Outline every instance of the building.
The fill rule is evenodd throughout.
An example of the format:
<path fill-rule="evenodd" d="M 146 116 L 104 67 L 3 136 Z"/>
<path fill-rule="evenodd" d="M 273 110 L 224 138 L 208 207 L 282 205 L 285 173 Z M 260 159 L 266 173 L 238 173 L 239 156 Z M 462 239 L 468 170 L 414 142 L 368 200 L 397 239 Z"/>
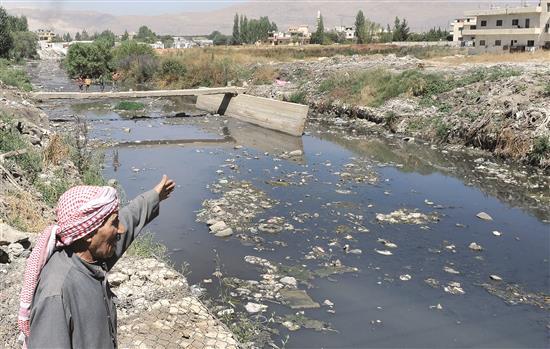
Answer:
<path fill-rule="evenodd" d="M 55 33 L 52 33 L 54 32 L 50 30 L 38 29 L 35 33 L 37 34 L 39 42 L 40 41 L 45 41 L 50 43 L 52 42 L 54 37 L 55 37 Z"/>
<path fill-rule="evenodd" d="M 268 41 L 270 45 L 278 46 L 279 45 L 288 45 L 293 43 L 293 34 L 286 32 L 288 33 L 280 32 L 271 32 L 268 38 Z M 294 34 L 294 37 L 296 37 L 296 34 Z"/>
<path fill-rule="evenodd" d="M 288 33 L 292 35 L 300 35 L 307 38 L 311 37 L 311 33 L 309 31 L 309 26 L 307 25 L 300 25 L 296 26 L 290 26 L 288 29 Z"/>
<path fill-rule="evenodd" d="M 472 47 L 474 43 L 475 36 L 469 35 L 463 35 L 464 30 L 471 30 L 472 27 L 476 28 L 476 17 L 468 17 L 466 18 L 462 18 L 454 20 L 451 24 L 450 35 L 451 33 L 453 37 L 453 41 L 454 45 L 461 47 Z"/>
<path fill-rule="evenodd" d="M 340 33 L 345 33 L 345 39 L 347 39 L 351 40 L 355 39 L 355 28 L 351 26 L 336 26 L 334 29 L 335 32 Z"/>
<path fill-rule="evenodd" d="M 157 41 L 157 42 L 150 44 L 149 45 L 154 49 L 164 49 L 164 43 L 160 41 Z"/>
<path fill-rule="evenodd" d="M 550 49 L 550 0 L 540 0 L 539 4 L 535 6 L 508 8 L 497 8 L 484 10 L 466 11 L 466 17 L 476 17 L 476 24 L 462 29 L 462 33 L 463 41 L 472 41 L 471 50 L 473 53 L 494 52 L 502 52 L 533 51 L 541 48 Z"/>
<path fill-rule="evenodd" d="M 195 42 L 184 37 L 174 36 L 176 37 L 173 37 L 174 42 L 173 43 L 173 48 L 181 49 L 185 48 L 189 48 L 197 46 L 197 45 Z"/>

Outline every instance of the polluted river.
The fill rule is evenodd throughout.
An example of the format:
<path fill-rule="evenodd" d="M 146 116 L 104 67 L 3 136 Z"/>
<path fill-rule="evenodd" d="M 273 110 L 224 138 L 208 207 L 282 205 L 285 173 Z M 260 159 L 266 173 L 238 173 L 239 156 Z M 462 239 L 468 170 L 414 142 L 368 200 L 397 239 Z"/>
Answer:
<path fill-rule="evenodd" d="M 130 198 L 151 187 L 166 173 L 179 184 L 172 198 L 162 206 L 160 218 L 147 227 L 156 240 L 167 247 L 169 261 L 178 269 L 185 264 L 189 284 L 209 302 L 219 318 L 235 312 L 272 330 L 272 342 L 279 347 L 549 347 L 549 277 L 550 227 L 548 176 L 529 168 L 511 166 L 484 154 L 460 151 L 395 137 L 348 132 L 345 120 L 328 125 L 312 117 L 302 137 L 294 137 L 195 109 L 191 99 L 143 99 L 145 111 L 131 113 L 114 111 L 115 100 L 87 101 L 51 101 L 41 105 L 59 129 L 75 122 L 75 115 L 88 124 L 90 143 L 101 144 L 104 152 L 104 177 L 116 179 Z M 37 90 L 77 90 L 53 61 L 44 61 L 29 68 Z"/>

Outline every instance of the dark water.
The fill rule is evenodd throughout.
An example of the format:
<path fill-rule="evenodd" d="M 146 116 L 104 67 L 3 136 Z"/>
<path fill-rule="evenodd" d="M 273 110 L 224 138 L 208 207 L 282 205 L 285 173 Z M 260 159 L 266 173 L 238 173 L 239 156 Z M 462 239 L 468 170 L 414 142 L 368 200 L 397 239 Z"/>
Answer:
<path fill-rule="evenodd" d="M 227 118 L 162 118 L 171 112 L 194 111 L 191 106 L 170 109 L 152 104 L 148 112 L 153 119 L 128 120 L 104 107 L 102 102 L 83 105 L 49 105 L 46 112 L 55 117 L 72 114 L 84 115 L 90 121 L 92 137 L 106 141 L 166 139 L 218 139 L 221 143 L 126 147 L 111 147 L 106 150 L 105 177 L 118 179 L 130 198 L 154 186 L 163 173 L 177 180 L 178 187 L 172 198 L 161 205 L 161 216 L 149 226 L 157 240 L 165 243 L 175 266 L 189 262 L 191 273 L 188 277 L 190 284 L 201 283 L 214 298 L 218 292 L 213 284 L 203 284 L 203 279 L 211 279 L 219 258 L 223 275 L 258 280 L 260 274 L 256 267 L 243 261 L 244 256 L 252 255 L 288 265 L 302 265 L 311 270 L 318 268 L 322 261 L 303 258 L 315 246 L 319 246 L 346 265 L 356 267 L 360 271 L 311 280 L 311 287 L 299 286 L 320 304 L 326 299 L 334 303 L 335 314 L 328 313 L 326 306 L 305 312 L 306 316 L 328 322 L 335 331 L 319 332 L 303 329 L 293 333 L 280 326 L 281 334 L 276 343 L 289 332 L 288 348 L 317 347 L 549 347 L 549 312 L 531 304 L 510 305 L 478 285 L 490 282 L 489 275 L 496 274 L 503 278 L 502 284 L 519 284 L 525 292 L 549 295 L 550 228 L 548 208 L 533 198 L 548 197 L 548 177 L 528 173 L 520 181 L 538 184 L 538 189 L 526 189 L 491 179 L 492 175 L 476 170 L 475 158 L 464 153 L 443 151 L 425 146 L 380 138 L 354 139 L 343 133 L 310 124 L 307 136 L 295 138 L 243 124 Z M 280 203 L 254 219 L 281 216 L 294 225 L 295 231 L 263 236 L 261 248 L 243 245 L 237 237 L 221 239 L 209 234 L 207 225 L 194 221 L 203 200 L 218 197 L 208 187 L 223 177 L 231 181 L 247 180 Z M 391 212 L 401 208 L 410 208 L 426 213 L 436 212 L 441 220 L 426 226 L 378 223 L 375 214 Z M 344 165 L 359 159 L 370 165 L 380 180 L 375 184 L 341 182 L 336 172 L 344 172 Z M 426 278 L 435 278 L 444 286 L 450 281 L 459 281 L 466 294 L 452 295 L 425 283 Z M 384 249 L 377 238 L 387 239 L 398 245 L 391 256 L 380 255 L 373 249 Z M 278 159 L 278 153 L 302 149 L 305 155 L 296 161 Z M 304 178 L 303 184 L 284 187 L 269 185 L 266 181 L 290 177 L 295 184 Z M 347 254 L 339 247 L 332 247 L 328 244 L 335 241 L 363 250 L 361 255 Z M 358 232 L 350 221 L 349 213 L 362 216 L 361 223 L 370 232 Z M 295 312 L 282 305 L 267 303 L 269 313 L 286 314 Z M 301 223 L 291 219 L 299 213 L 318 213 L 319 217 Z M 480 210 L 489 213 L 495 220 L 488 222 L 475 218 Z M 471 242 L 478 242 L 485 250 L 476 253 L 467 248 Z M 338 226 L 349 226 L 350 239 L 336 232 Z M 458 276 L 444 272 L 444 265 L 460 271 Z M 237 165 L 238 171 L 227 171 L 228 160 Z M 399 275 L 411 274 L 411 281 L 400 281 Z M 502 236 L 493 236 L 492 231 L 502 232 Z M 221 176 L 215 172 L 220 169 L 226 172 Z M 286 248 L 274 241 L 285 241 Z M 335 190 L 350 190 L 348 195 Z"/>

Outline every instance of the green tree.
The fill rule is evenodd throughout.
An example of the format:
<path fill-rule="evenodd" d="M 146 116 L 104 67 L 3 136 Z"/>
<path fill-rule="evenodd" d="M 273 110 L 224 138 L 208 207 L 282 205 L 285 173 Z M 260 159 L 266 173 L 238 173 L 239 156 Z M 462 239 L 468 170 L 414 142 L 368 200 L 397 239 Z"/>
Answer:
<path fill-rule="evenodd" d="M 18 31 L 11 33 L 13 40 L 14 44 L 12 49 L 10 53 L 10 57 L 16 60 L 24 59 L 25 58 L 34 59 L 38 58 L 37 48 L 38 44 L 38 38 L 36 34 L 32 32 L 26 31 Z"/>
<path fill-rule="evenodd" d="M 244 43 L 250 43 L 250 39 L 249 24 L 248 20 L 246 16 L 245 15 L 242 19 L 240 28 L 241 40 Z"/>
<path fill-rule="evenodd" d="M 233 38 L 228 36 L 224 35 L 218 31 L 214 31 L 206 37 L 211 40 L 212 40 L 214 45 L 225 45 L 232 44 L 233 42 Z"/>
<path fill-rule="evenodd" d="M 138 32 L 134 39 L 138 41 L 140 41 L 148 43 L 153 43 L 157 40 L 157 36 L 151 29 L 144 25 L 145 26 L 141 26 L 138 30 Z"/>
<path fill-rule="evenodd" d="M 115 34 L 112 31 L 108 30 L 104 30 L 103 32 L 98 35 L 97 34 L 95 40 L 93 41 L 100 42 L 110 48 L 114 46 L 116 38 Z"/>
<path fill-rule="evenodd" d="M 7 13 L 4 8 L 0 7 L 0 57 L 8 57 L 10 51 L 13 47 L 13 39 L 10 33 L 9 17 Z"/>
<path fill-rule="evenodd" d="M 239 27 L 239 15 L 236 13 L 234 17 L 234 21 L 232 35 L 232 43 L 233 45 L 237 45 L 241 44 L 241 41 Z"/>
<path fill-rule="evenodd" d="M 410 29 L 406 20 L 407 19 L 400 20 L 396 15 L 394 22 L 394 27 L 392 33 L 392 37 L 393 41 L 406 41 L 408 38 L 410 33 Z"/>
<path fill-rule="evenodd" d="M 325 36 L 323 18 L 324 17 L 320 16 L 317 22 L 317 27 L 316 31 L 312 34 L 311 41 L 312 43 L 317 44 L 324 44 L 325 42 Z"/>
<path fill-rule="evenodd" d="M 126 29 L 125 31 L 121 38 L 121 41 L 124 41 L 129 40 L 129 34 Z"/>
<path fill-rule="evenodd" d="M 57 43 L 63 42 L 63 38 L 58 34 L 54 34 L 56 35 L 52 38 L 52 42 Z"/>
<path fill-rule="evenodd" d="M 67 33 L 63 35 L 63 41 L 66 42 L 70 42 L 72 41 L 72 37 L 71 37 L 70 33 Z"/>
<path fill-rule="evenodd" d="M 158 68 L 158 58 L 153 49 L 149 45 L 133 40 L 128 40 L 123 42 L 112 50 L 113 54 L 113 58 L 112 67 L 118 71 L 122 71 L 126 81 L 132 83 L 143 83 L 152 79 Z"/>
<path fill-rule="evenodd" d="M 355 35 L 357 39 L 357 44 L 362 44 L 366 43 L 365 34 L 365 18 L 363 13 L 362 10 L 359 10 L 356 16 L 355 23 Z"/>
<path fill-rule="evenodd" d="M 110 48 L 100 43 L 95 42 L 93 43 L 75 43 L 69 47 L 64 63 L 66 69 L 69 75 L 73 77 L 82 76 L 88 76 L 92 78 L 96 78 L 110 71 L 110 66 L 112 57 Z"/>
<path fill-rule="evenodd" d="M 8 16 L 9 29 L 11 32 L 22 31 L 28 31 L 28 25 L 27 18 L 24 16 L 19 17 L 15 16 Z"/>
<path fill-rule="evenodd" d="M 86 41 L 90 40 L 90 37 L 86 30 L 83 30 L 81 34 L 81 40 Z"/>
<path fill-rule="evenodd" d="M 77 32 L 75 35 L 75 41 L 80 41 L 82 40 L 82 36 L 81 36 L 80 32 Z"/>

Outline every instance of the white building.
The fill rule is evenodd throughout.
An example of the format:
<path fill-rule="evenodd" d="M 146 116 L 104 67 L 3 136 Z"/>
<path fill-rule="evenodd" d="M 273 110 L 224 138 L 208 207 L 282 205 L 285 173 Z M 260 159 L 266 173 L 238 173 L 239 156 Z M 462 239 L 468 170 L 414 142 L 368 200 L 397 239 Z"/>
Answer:
<path fill-rule="evenodd" d="M 149 45 L 154 49 L 164 49 L 164 43 L 160 42 L 162 41 L 157 41 L 157 42 L 150 44 Z"/>
<path fill-rule="evenodd" d="M 471 42 L 472 52 L 476 53 L 491 52 L 500 52 L 533 51 L 540 48 L 550 49 L 550 0 L 540 0 L 539 4 L 535 6 L 508 8 L 499 8 L 484 10 L 466 11 L 466 17 L 476 17 L 476 24 L 462 29 L 463 42 Z"/>
<path fill-rule="evenodd" d="M 334 29 L 335 32 L 340 33 L 345 33 L 345 38 L 350 40 L 355 39 L 355 28 L 352 26 L 336 26 Z"/>
<path fill-rule="evenodd" d="M 472 47 L 474 42 L 474 37 L 470 35 L 463 35 L 464 30 L 469 30 L 473 27 L 475 28 L 477 22 L 476 17 L 468 17 L 466 18 L 462 18 L 454 20 L 451 24 L 450 33 L 453 37 L 453 42 L 456 46 L 463 47 Z"/>
<path fill-rule="evenodd" d="M 288 33 L 292 35 L 300 35 L 307 38 L 311 37 L 311 33 L 309 31 L 309 26 L 307 25 L 300 25 L 296 26 L 290 26 L 288 29 Z"/>
<path fill-rule="evenodd" d="M 184 37 L 173 37 L 174 42 L 173 43 L 173 48 L 181 49 L 194 47 L 197 46 L 197 43 Z"/>

